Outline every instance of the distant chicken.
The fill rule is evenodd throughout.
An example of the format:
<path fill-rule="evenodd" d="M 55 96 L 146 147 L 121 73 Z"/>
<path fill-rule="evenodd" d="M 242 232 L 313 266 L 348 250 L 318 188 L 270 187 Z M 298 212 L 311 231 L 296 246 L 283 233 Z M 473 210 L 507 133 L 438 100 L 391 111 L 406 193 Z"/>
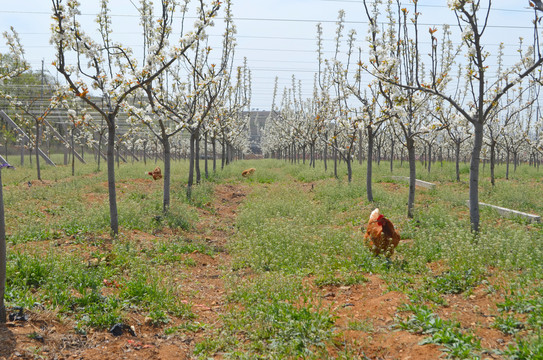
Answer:
<path fill-rule="evenodd" d="M 256 170 L 255 168 L 250 168 L 248 169 L 247 169 L 242 172 L 242 176 L 245 177 L 247 177 L 253 174 Z"/>
<path fill-rule="evenodd" d="M 364 236 L 364 244 L 372 251 L 375 256 L 379 255 L 383 253 L 387 258 L 391 257 L 400 240 L 400 235 L 394 228 L 394 226 L 391 221 L 384 217 L 377 207 L 371 214 L 368 224 L 366 233 Z"/>
<path fill-rule="evenodd" d="M 163 177 L 161 171 L 160 167 L 157 166 L 152 172 L 148 172 L 147 174 L 153 177 L 154 180 L 157 180 L 162 178 Z"/>

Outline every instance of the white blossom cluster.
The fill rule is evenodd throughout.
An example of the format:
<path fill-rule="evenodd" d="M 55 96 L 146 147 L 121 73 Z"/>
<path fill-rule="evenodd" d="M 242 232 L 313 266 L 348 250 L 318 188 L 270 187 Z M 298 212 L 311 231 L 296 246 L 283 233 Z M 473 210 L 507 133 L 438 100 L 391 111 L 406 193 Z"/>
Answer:
<path fill-rule="evenodd" d="M 19 75 L 30 68 L 24 57 L 24 50 L 20 42 L 18 34 L 12 26 L 10 32 L 3 32 L 3 37 L 5 38 L 7 47 L 8 47 L 11 61 L 5 63 L 1 69 L 0 74 L 0 81 L 9 80 Z"/>

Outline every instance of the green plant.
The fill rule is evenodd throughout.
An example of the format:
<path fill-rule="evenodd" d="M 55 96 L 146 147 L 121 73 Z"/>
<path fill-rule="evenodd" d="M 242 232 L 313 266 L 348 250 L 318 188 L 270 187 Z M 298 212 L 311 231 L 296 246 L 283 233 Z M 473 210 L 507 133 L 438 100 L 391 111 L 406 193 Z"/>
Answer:
<path fill-rule="evenodd" d="M 447 352 L 451 358 L 458 359 L 480 359 L 479 355 L 475 353 L 481 350 L 480 340 L 471 334 L 461 332 L 459 328 L 455 327 L 442 327 L 432 334 L 430 338 L 425 339 L 422 343 L 431 343 L 445 346 L 445 352 Z"/>
<path fill-rule="evenodd" d="M 505 334 L 511 335 L 516 333 L 524 328 L 524 324 L 511 315 L 508 315 L 504 317 L 497 317 L 494 322 L 493 327 L 501 331 Z"/>
<path fill-rule="evenodd" d="M 98 329 L 107 329 L 117 323 L 121 322 L 122 318 L 120 302 L 114 298 L 103 298 L 101 301 L 89 304 L 84 308 L 79 317 L 79 321 L 85 326 Z"/>
<path fill-rule="evenodd" d="M 253 306 L 247 314 L 235 313 L 238 319 L 233 322 L 256 344 L 260 344 L 261 351 L 270 352 L 280 357 L 302 356 L 311 354 L 318 349 L 324 347 L 327 341 L 331 340 L 332 334 L 333 318 L 329 312 L 315 309 L 309 304 L 298 307 L 286 302 L 278 301 L 262 302 Z"/>
<path fill-rule="evenodd" d="M 405 311 L 409 311 L 413 313 L 411 316 L 406 319 L 401 319 L 398 323 L 399 328 L 412 332 L 422 334 L 432 334 L 436 332 L 444 326 L 443 320 L 434 314 L 431 309 L 424 305 L 416 305 L 408 304 L 402 309 Z"/>
<path fill-rule="evenodd" d="M 518 337 L 515 344 L 509 345 L 508 349 L 504 352 L 510 359 L 519 360 L 526 360 L 543 359 L 543 339 L 539 333 L 537 336 L 530 338 L 524 338 Z"/>
<path fill-rule="evenodd" d="M 350 320 L 348 323 L 347 327 L 349 330 L 360 331 L 368 333 L 370 333 L 374 332 L 374 327 L 372 322 L 371 319 L 367 319 L 363 320 Z"/>
<path fill-rule="evenodd" d="M 452 270 L 431 278 L 427 278 L 427 289 L 435 289 L 437 292 L 445 294 L 458 294 L 472 288 L 480 283 L 480 275 L 476 274 L 471 268 L 465 271 Z"/>
<path fill-rule="evenodd" d="M 481 350 L 480 340 L 472 334 L 461 331 L 458 323 L 443 320 L 432 312 L 427 306 L 422 306 L 407 304 L 403 310 L 414 313 L 406 319 L 399 319 L 398 326 L 402 329 L 421 334 L 427 334 L 431 337 L 424 338 L 422 344 L 434 343 L 433 344 L 445 345 L 445 350 L 451 358 L 469 359 L 478 358 L 477 352 Z"/>
<path fill-rule="evenodd" d="M 171 320 L 166 313 L 166 312 L 160 309 L 154 309 L 156 310 L 151 310 L 148 315 L 149 321 L 150 324 L 154 326 L 162 326 L 169 323 Z"/>

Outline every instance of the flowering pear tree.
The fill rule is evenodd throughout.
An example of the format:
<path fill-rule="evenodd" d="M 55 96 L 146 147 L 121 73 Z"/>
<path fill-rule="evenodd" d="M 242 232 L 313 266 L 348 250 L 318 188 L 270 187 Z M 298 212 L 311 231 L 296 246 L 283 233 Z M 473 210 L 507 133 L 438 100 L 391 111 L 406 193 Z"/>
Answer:
<path fill-rule="evenodd" d="M 354 79 L 352 83 L 345 79 L 346 87 L 347 91 L 355 97 L 360 104 L 358 112 L 362 115 L 362 122 L 359 127 L 364 129 L 364 133 L 366 140 L 366 156 L 367 160 L 366 175 L 366 194 L 368 201 L 373 202 L 372 180 L 373 176 L 373 160 L 375 140 L 382 126 L 386 125 L 387 121 L 391 118 L 386 98 L 380 102 L 380 95 L 384 93 L 384 84 L 377 78 L 372 80 L 367 88 L 363 89 L 362 82 L 363 78 L 362 73 L 362 59 L 361 57 L 362 49 L 359 49 L 358 64 L 359 65 L 355 72 Z M 379 31 L 373 17 L 369 17 L 370 21 L 369 34 L 367 41 L 376 43 Z M 349 42 L 350 46 L 348 64 L 350 61 L 354 40 Z M 378 3 L 374 3 L 374 13 L 376 12 Z M 360 153 L 362 147 L 360 142 Z M 368 12 L 367 6 L 365 11 Z"/>
<path fill-rule="evenodd" d="M 0 164 L 0 323 L 6 323 L 6 310 L 4 300 L 6 284 L 7 268 L 7 255 L 6 234 L 3 193 L 3 184 L 1 176 L 2 169 L 7 168 L 12 168 L 12 165 L 7 164 Z M 28 69 L 28 65 L 24 58 L 24 51 L 20 43 L 17 33 L 12 28 L 11 33 L 5 32 L 3 34 L 12 55 L 12 61 L 3 64 L 0 68 L 0 82 L 11 79 L 19 75 Z"/>
<path fill-rule="evenodd" d="M 543 119 L 540 113 L 539 101 L 535 101 L 533 106 L 534 110 L 530 112 L 530 116 L 527 122 L 527 130 L 525 134 L 525 140 L 531 151 L 534 164 L 538 169 L 541 162 L 540 157 L 543 157 Z M 535 100 L 539 100 L 538 96 Z"/>
<path fill-rule="evenodd" d="M 308 107 L 308 111 L 304 135 L 310 148 L 310 166 L 316 167 L 316 153 L 319 140 L 324 137 L 323 135 L 326 131 L 325 123 L 324 119 L 328 117 L 329 106 L 328 106 L 330 98 L 327 92 L 321 88 L 315 79 L 313 90 L 313 96 Z"/>
<path fill-rule="evenodd" d="M 328 115 L 326 128 L 330 131 L 321 132 L 326 142 L 334 151 L 334 173 L 337 178 L 337 154 L 347 164 L 348 182 L 352 182 L 352 163 L 364 118 L 368 114 L 363 110 L 352 107 L 349 103 L 350 92 L 348 84 L 348 78 L 354 46 L 356 39 L 356 32 L 352 29 L 347 36 L 347 58 L 344 65 L 340 57 L 344 26 L 345 13 L 342 9 L 338 15 L 335 42 L 335 49 L 333 59 L 323 59 L 322 30 L 319 24 L 317 31 L 319 72 L 317 76 L 326 101 Z"/>
<path fill-rule="evenodd" d="M 9 50 L 9 61 L 3 61 L 0 65 L 0 81 L 7 81 L 16 77 L 24 72 L 30 68 L 27 62 L 24 57 L 24 50 L 20 42 L 20 39 L 18 34 L 12 26 L 9 33 L 8 31 L 3 32 L 3 36 L 6 40 L 6 44 Z"/>
<path fill-rule="evenodd" d="M 518 85 L 522 79 L 537 75 L 536 71 L 543 63 L 543 57 L 535 50 L 540 48 L 539 35 L 537 31 L 538 16 L 536 11 L 534 22 L 534 45 L 521 54 L 521 60 L 514 65 L 502 71 L 498 80 L 491 83 L 489 65 L 490 53 L 484 48 L 483 39 L 488 26 L 493 1 L 471 0 L 448 0 L 448 6 L 456 15 L 462 43 L 460 51 L 464 50 L 465 56 L 464 79 L 468 84 L 469 96 L 461 103 L 451 95 L 455 90 L 446 86 L 456 51 L 438 53 L 436 29 L 430 28 L 431 49 L 428 63 L 430 71 L 428 79 L 424 79 L 420 70 L 424 66 L 420 54 L 420 46 L 417 1 L 414 1 L 415 15 L 411 20 L 414 33 L 403 40 L 409 41 L 415 54 L 410 60 L 414 71 L 412 81 L 408 82 L 402 81 L 393 73 L 377 66 L 373 66 L 375 76 L 387 82 L 396 88 L 428 94 L 439 97 L 453 106 L 473 127 L 473 144 L 470 168 L 470 188 L 469 193 L 471 229 L 478 233 L 480 225 L 478 183 L 479 185 L 479 166 L 484 134 L 484 126 L 494 113 L 500 99 L 510 90 Z M 401 52 L 396 56 L 391 58 L 391 62 L 402 61 Z M 405 17 L 400 14 L 399 18 Z"/>
<path fill-rule="evenodd" d="M 508 149 L 512 148 L 505 145 L 505 144 L 520 143 L 524 143 L 524 135 L 519 139 L 509 142 L 506 139 L 512 134 L 518 135 L 516 129 L 520 123 L 519 118 L 522 112 L 530 104 L 519 104 L 520 98 L 519 100 L 511 103 L 508 95 L 513 95 L 516 99 L 515 92 L 515 88 L 505 96 L 506 104 L 507 105 L 496 108 L 496 114 L 486 122 L 485 127 L 486 131 L 484 137 L 483 137 L 485 145 L 489 148 L 490 174 L 492 186 L 495 186 L 495 168 L 497 147 L 501 144 L 504 148 Z M 508 178 L 508 168 L 505 176 Z"/>
<path fill-rule="evenodd" d="M 4 300 L 6 284 L 7 266 L 7 253 L 5 219 L 4 207 L 3 192 L 3 184 L 1 175 L 4 168 L 14 168 L 10 165 L 6 163 L 0 165 L 0 323 L 6 323 L 6 310 Z"/>
<path fill-rule="evenodd" d="M 71 93 L 63 93 L 57 92 L 56 98 L 60 105 L 61 106 L 66 109 L 68 124 L 66 128 L 69 135 L 70 148 L 72 152 L 71 157 L 72 176 L 75 176 L 75 153 L 76 143 L 87 146 L 92 146 L 95 142 L 93 135 L 96 126 L 91 115 L 86 107 L 83 107 L 78 98 L 74 98 Z"/>
<path fill-rule="evenodd" d="M 367 164 L 366 171 L 366 193 L 368 201 L 373 202 L 372 180 L 373 172 L 373 159 L 375 139 L 380 129 L 389 118 L 387 112 L 380 107 L 379 96 L 382 86 L 378 79 L 374 79 L 367 88 L 363 87 L 362 82 L 362 70 L 360 66 L 355 71 L 353 82 L 346 76 L 349 72 L 355 39 L 354 37 L 355 33 L 351 31 L 348 42 L 349 48 L 347 52 L 348 55 L 346 69 L 342 71 L 337 72 L 339 78 L 335 80 L 338 84 L 344 84 L 343 91 L 345 97 L 353 96 L 359 102 L 359 106 L 352 110 L 357 114 L 357 121 L 353 122 L 354 127 L 350 137 L 354 140 L 359 137 L 360 155 L 361 162 L 362 142 L 361 144 L 362 130 L 363 128 L 367 146 L 366 151 Z M 362 50 L 359 49 L 358 65 L 362 63 L 361 54 Z M 354 133 L 358 128 L 358 134 Z M 371 35 L 375 36 L 376 32 Z"/>
<path fill-rule="evenodd" d="M 29 129 L 33 128 L 34 132 L 27 133 L 32 141 L 36 156 L 37 179 L 41 181 L 39 146 L 42 133 L 42 126 L 45 119 L 57 104 L 55 100 L 51 99 L 44 107 L 40 106 L 39 108 L 34 105 L 42 100 L 43 92 L 35 91 L 26 93 L 20 97 L 12 93 L 0 90 L 0 97 L 6 100 L 11 107 L 17 110 L 17 120 L 21 127 Z M 25 76 L 22 74 L 30 68 L 24 58 L 24 52 L 17 33 L 12 27 L 11 32 L 4 32 L 3 35 L 6 40 L 10 53 L 9 59 L 2 66 L 0 70 L 0 81 L 4 82 L 15 81 L 18 77 Z M 36 76 L 30 75 L 30 81 L 37 81 Z M 43 87 L 43 77 L 41 78 Z"/>
<path fill-rule="evenodd" d="M 444 125 L 450 144 L 454 150 L 455 168 L 456 181 L 460 182 L 460 162 L 461 150 L 463 146 L 468 140 L 472 138 L 472 133 L 467 120 L 447 101 L 436 99 L 436 111 L 431 114 L 438 117 L 438 121 Z M 456 90 L 452 96 L 456 99 L 457 102 L 464 102 L 468 94 L 467 83 L 461 84 L 460 82 L 462 78 L 462 68 L 459 67 L 457 79 Z"/>
<path fill-rule="evenodd" d="M 243 149 L 244 152 L 248 151 L 248 131 L 250 118 L 251 88 L 251 74 L 245 58 L 243 66 L 238 66 L 236 70 L 236 79 L 231 79 L 231 83 L 225 88 L 225 91 L 214 107 L 213 113 L 206 123 L 207 131 L 210 135 L 213 147 L 213 157 L 214 161 L 213 166 L 214 172 L 216 167 L 215 160 L 216 144 L 217 139 L 221 145 L 221 169 L 231 160 L 232 149 Z"/>
<path fill-rule="evenodd" d="M 266 121 L 263 134 L 261 141 L 261 145 L 264 153 L 270 154 L 270 156 L 280 158 L 282 157 L 282 153 L 289 145 L 290 131 L 286 124 L 285 115 L 285 105 L 277 109 L 276 101 L 278 86 L 278 78 L 276 78 L 272 100 L 271 112 Z M 284 92 L 283 99 L 283 103 L 285 102 L 287 97 Z"/>
<path fill-rule="evenodd" d="M 194 42 L 192 47 L 182 53 L 177 63 L 140 90 L 141 98 L 136 106 L 131 106 L 127 101 L 123 104 L 131 119 L 142 122 L 160 142 L 163 148 L 164 164 L 164 187 L 163 212 L 167 212 L 170 202 L 171 138 L 185 129 L 190 133 L 190 159 L 187 194 L 190 199 L 195 169 L 197 174 L 197 182 L 200 182 L 199 151 L 200 129 L 227 85 L 229 80 L 229 66 L 234 44 L 233 36 L 235 32 L 229 0 L 226 7 L 226 28 L 224 36 L 221 62 L 217 65 L 209 61 L 212 48 L 207 45 L 207 39 L 203 34 Z M 155 32 L 150 31 L 147 37 L 150 45 L 157 41 L 152 39 Z M 145 16 L 142 21 L 149 17 Z M 149 24 L 147 28 L 152 29 Z"/>
<path fill-rule="evenodd" d="M 276 154 L 279 158 L 290 153 L 290 160 L 294 163 L 294 151 L 299 134 L 297 126 L 302 120 L 300 113 L 297 112 L 297 107 L 303 105 L 297 101 L 298 93 L 296 90 L 296 84 L 295 77 L 291 77 L 293 86 L 289 89 L 285 87 L 283 93 L 279 107 L 276 105 L 278 89 L 278 79 L 276 76 L 270 115 L 266 122 L 264 134 L 262 141 L 264 150 Z"/>
<path fill-rule="evenodd" d="M 110 217 L 110 226 L 114 235 L 118 235 L 119 227 L 115 183 L 115 170 L 114 157 L 116 136 L 117 116 L 122 109 L 125 101 L 139 89 L 145 88 L 174 63 L 203 36 L 205 28 L 210 25 L 220 6 L 218 1 L 212 2 L 208 8 L 203 0 L 198 1 L 198 17 L 193 30 L 180 38 L 178 43 L 170 46 L 171 25 L 174 20 L 176 11 L 176 2 L 171 0 L 161 0 L 160 4 L 161 12 L 155 20 L 159 25 L 155 28 L 158 33 L 153 36 L 154 46 L 144 46 L 145 60 L 141 65 L 131 49 L 112 40 L 112 25 L 107 0 L 102 0 L 99 13 L 96 20 L 100 37 L 97 41 L 87 35 L 77 18 L 81 15 L 78 0 L 52 0 L 53 10 L 53 18 L 51 42 L 56 48 L 56 59 L 53 64 L 66 82 L 66 87 L 102 116 L 107 125 L 108 132 L 107 157 L 108 184 Z M 141 0 L 140 12 L 144 14 L 148 1 Z M 96 93 L 99 99 L 90 96 L 91 89 Z"/>
<path fill-rule="evenodd" d="M 369 11 L 366 0 L 364 3 L 370 23 L 370 51 L 369 66 L 359 62 L 359 65 L 371 73 L 375 77 L 381 81 L 379 85 L 380 94 L 384 99 L 384 111 L 394 123 L 399 135 L 399 139 L 403 146 L 407 149 L 409 162 L 409 176 L 408 217 L 412 218 L 414 214 L 416 168 L 415 156 L 416 140 L 426 133 L 444 127 L 440 122 L 429 116 L 429 95 L 418 91 L 416 87 L 418 79 L 425 77 L 425 71 L 423 66 L 419 66 L 419 54 L 417 43 L 411 39 L 410 24 L 417 23 L 418 13 L 415 0 L 415 8 L 412 19 L 407 8 L 401 8 L 399 1 L 397 3 L 397 14 L 396 18 L 392 9 L 392 0 L 388 0 L 386 8 L 387 19 L 389 25 L 387 30 L 382 32 L 376 24 L 380 15 L 379 8 L 382 1 L 375 1 L 373 11 Z M 431 28 L 433 52 L 438 53 L 437 41 Z M 443 47 L 442 52 L 451 53 L 450 47 Z M 449 70 L 447 64 L 441 63 L 442 69 Z M 439 86 L 444 86 L 445 81 L 441 78 Z M 443 37 L 450 35 L 446 30 Z"/>
<path fill-rule="evenodd" d="M 32 142 L 36 157 L 37 179 L 41 181 L 40 160 L 40 142 L 42 135 L 45 120 L 54 108 L 58 106 L 58 102 L 54 96 L 47 103 L 45 107 L 40 106 L 38 107 L 34 105 L 41 100 L 42 94 L 37 94 L 28 98 L 21 99 L 8 94 L 4 97 L 12 107 L 18 110 L 16 117 L 18 122 L 25 128 L 31 128 L 35 131 L 27 133 L 27 134 Z"/>
<path fill-rule="evenodd" d="M 513 156 L 513 162 L 514 170 L 515 172 L 520 161 L 520 150 L 524 148 L 527 144 L 526 141 L 529 123 L 528 119 L 529 119 L 530 112 L 516 113 L 513 119 L 511 119 L 508 127 L 502 132 L 502 145 L 506 153 L 506 180 L 509 180 L 511 156 Z"/>

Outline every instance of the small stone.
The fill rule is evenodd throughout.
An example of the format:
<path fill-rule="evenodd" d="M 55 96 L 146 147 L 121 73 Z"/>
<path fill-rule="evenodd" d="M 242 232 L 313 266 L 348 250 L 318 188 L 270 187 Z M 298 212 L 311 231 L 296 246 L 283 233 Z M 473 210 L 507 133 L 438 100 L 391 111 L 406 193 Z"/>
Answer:
<path fill-rule="evenodd" d="M 17 306 L 12 308 L 18 312 L 10 313 L 8 317 L 9 321 L 13 322 L 14 321 L 28 321 L 28 315 L 24 314 L 24 311 L 22 307 L 19 307 Z"/>
<path fill-rule="evenodd" d="M 121 323 L 116 323 L 118 324 L 113 325 L 109 330 L 110 333 L 115 336 L 120 336 L 126 331 L 132 335 L 133 336 L 135 336 L 135 333 L 133 329 L 129 326 L 125 324 Z"/>

